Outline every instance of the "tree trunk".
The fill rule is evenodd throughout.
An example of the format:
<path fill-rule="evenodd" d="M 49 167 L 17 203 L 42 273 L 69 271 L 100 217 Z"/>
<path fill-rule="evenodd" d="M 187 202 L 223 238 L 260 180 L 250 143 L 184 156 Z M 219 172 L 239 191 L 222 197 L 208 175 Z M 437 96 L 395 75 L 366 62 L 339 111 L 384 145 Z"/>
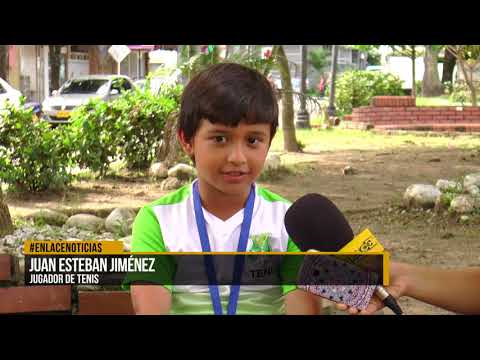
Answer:
<path fill-rule="evenodd" d="M 469 88 L 470 92 L 472 106 L 477 106 L 477 97 L 476 92 L 475 85 L 473 81 L 473 73 L 474 69 L 470 69 L 470 74 L 471 76 L 469 77 L 465 68 L 465 65 L 463 61 L 459 59 L 458 62 L 466 83 Z"/>
<path fill-rule="evenodd" d="M 185 162 L 188 158 L 184 152 L 178 140 L 177 135 L 177 129 L 178 113 L 174 112 L 167 119 L 164 127 L 163 140 L 161 144 L 157 150 L 157 160 L 164 163 L 168 168 L 180 162 Z"/>
<path fill-rule="evenodd" d="M 90 45 L 88 51 L 89 49 L 89 68 L 90 74 L 109 74 L 116 73 L 117 69 L 116 63 L 112 57 L 108 54 L 108 50 L 111 45 Z"/>
<path fill-rule="evenodd" d="M 445 48 L 444 60 L 443 64 L 442 83 L 444 83 L 449 82 L 453 84 L 453 73 L 456 63 L 456 57 L 447 49 L 449 48 Z"/>
<path fill-rule="evenodd" d="M 1 188 L 0 189 L 0 237 L 13 233 L 13 226 L 9 210 L 7 205 L 5 201 L 4 200 Z"/>
<path fill-rule="evenodd" d="M 439 78 L 438 69 L 438 54 L 439 50 L 435 50 L 432 45 L 425 45 L 425 52 L 424 59 L 425 69 L 422 84 L 422 96 L 429 97 L 433 97 L 438 96 L 443 94 L 443 90 L 442 85 Z"/>
<path fill-rule="evenodd" d="M 51 71 L 50 69 L 51 88 L 57 90 L 60 88 L 60 76 L 61 52 L 61 45 L 49 45 L 49 60 Z"/>
<path fill-rule="evenodd" d="M 97 45 L 91 45 L 89 48 L 89 70 L 90 74 L 99 74 L 102 72 L 101 71 L 100 51 Z"/>
<path fill-rule="evenodd" d="M 9 64 L 8 63 L 8 55 L 9 45 L 0 45 L 0 78 L 5 79 L 3 80 L 8 81 Z"/>
<path fill-rule="evenodd" d="M 414 98 L 415 97 L 417 96 L 416 91 L 416 69 L 415 62 L 416 56 L 415 49 L 415 45 L 413 45 L 411 46 L 412 50 L 411 54 L 412 68 L 412 87 L 411 94 Z"/>
<path fill-rule="evenodd" d="M 277 45 L 279 49 L 276 49 L 277 59 L 277 65 L 281 76 L 282 90 L 282 125 L 284 140 L 284 150 L 291 152 L 299 152 L 300 148 L 296 138 L 294 122 L 294 107 L 292 89 L 291 78 L 287 58 L 283 46 Z"/>

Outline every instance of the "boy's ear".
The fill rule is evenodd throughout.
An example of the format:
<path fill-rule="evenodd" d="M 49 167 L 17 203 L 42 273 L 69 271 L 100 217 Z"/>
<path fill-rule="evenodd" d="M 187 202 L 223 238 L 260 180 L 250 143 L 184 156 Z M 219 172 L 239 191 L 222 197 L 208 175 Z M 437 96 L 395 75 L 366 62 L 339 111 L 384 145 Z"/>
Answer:
<path fill-rule="evenodd" d="M 191 143 L 187 141 L 186 141 L 184 132 L 182 130 L 178 130 L 177 133 L 177 137 L 179 142 L 184 150 L 190 157 L 193 156 L 193 147 Z"/>

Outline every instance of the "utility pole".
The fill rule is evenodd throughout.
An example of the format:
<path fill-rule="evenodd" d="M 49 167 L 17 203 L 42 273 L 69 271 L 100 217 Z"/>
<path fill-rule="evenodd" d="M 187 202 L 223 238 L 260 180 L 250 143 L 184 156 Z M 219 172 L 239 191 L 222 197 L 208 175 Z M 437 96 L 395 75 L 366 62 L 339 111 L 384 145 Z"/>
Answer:
<path fill-rule="evenodd" d="M 338 54 L 338 47 L 337 45 L 333 45 L 332 50 L 331 72 L 330 86 L 329 103 L 327 110 L 329 117 L 335 116 L 336 111 L 334 101 L 335 103 L 335 87 L 336 69 Z"/>
<path fill-rule="evenodd" d="M 310 120 L 309 114 L 306 108 L 306 87 L 307 69 L 308 65 L 307 60 L 308 45 L 301 45 L 301 86 L 300 93 L 301 91 L 300 102 L 300 108 L 296 118 L 295 127 L 298 128 L 305 128 L 310 129 L 310 124 L 309 120 Z"/>

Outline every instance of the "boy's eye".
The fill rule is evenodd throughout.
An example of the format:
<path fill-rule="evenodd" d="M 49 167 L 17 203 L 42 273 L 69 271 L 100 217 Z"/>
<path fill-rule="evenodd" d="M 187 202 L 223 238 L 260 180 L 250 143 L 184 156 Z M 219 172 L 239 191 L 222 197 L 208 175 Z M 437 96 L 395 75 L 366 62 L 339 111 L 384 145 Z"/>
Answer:
<path fill-rule="evenodd" d="M 248 137 L 248 143 L 251 145 L 255 145 L 259 143 L 260 141 L 260 139 L 254 137 L 250 137 L 249 139 Z"/>
<path fill-rule="evenodd" d="M 214 136 L 213 139 L 216 143 L 225 143 L 226 141 L 226 137 L 224 136 L 217 135 L 219 136 Z"/>

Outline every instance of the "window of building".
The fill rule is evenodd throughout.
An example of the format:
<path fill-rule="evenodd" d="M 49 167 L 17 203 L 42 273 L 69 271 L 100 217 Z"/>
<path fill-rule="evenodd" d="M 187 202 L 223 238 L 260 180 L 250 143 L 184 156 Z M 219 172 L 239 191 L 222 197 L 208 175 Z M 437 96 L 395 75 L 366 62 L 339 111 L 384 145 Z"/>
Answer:
<path fill-rule="evenodd" d="M 359 60 L 358 61 L 359 55 L 358 57 L 359 53 L 358 50 L 353 49 L 352 52 L 352 63 L 357 64 Z"/>

